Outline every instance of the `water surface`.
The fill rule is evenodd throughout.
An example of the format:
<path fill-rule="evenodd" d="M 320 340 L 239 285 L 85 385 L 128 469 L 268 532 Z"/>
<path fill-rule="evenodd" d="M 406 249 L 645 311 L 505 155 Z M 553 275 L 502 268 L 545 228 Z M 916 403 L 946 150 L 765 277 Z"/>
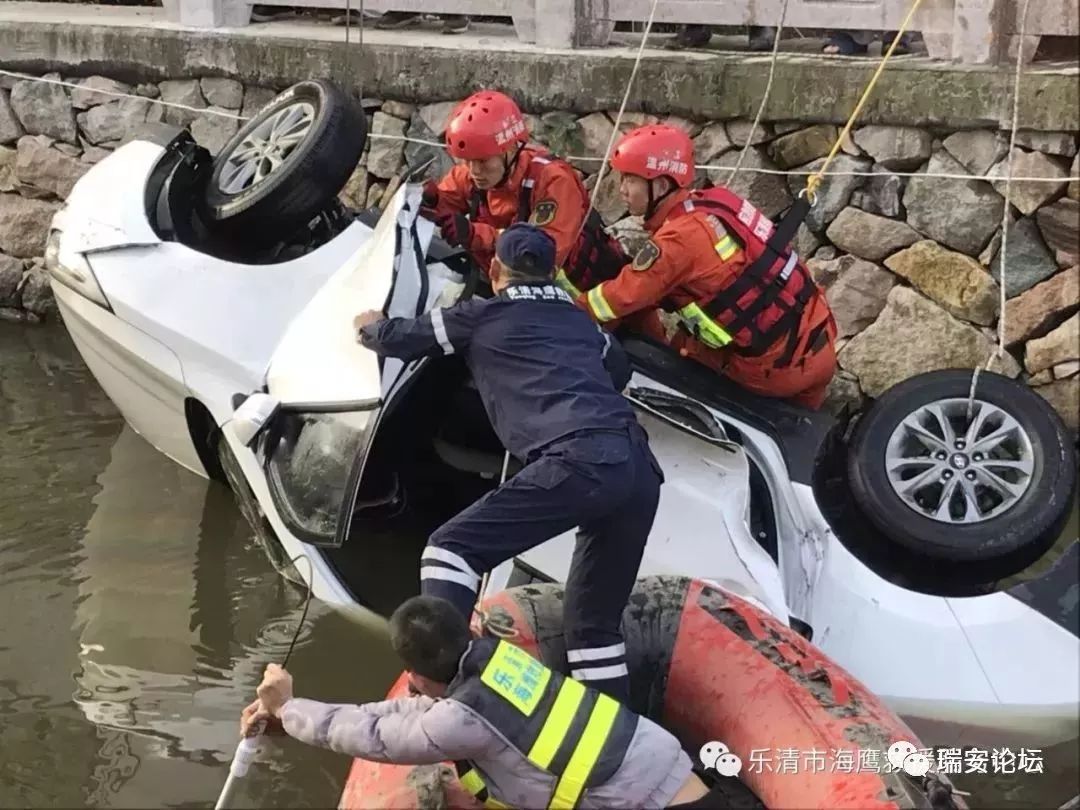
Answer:
<path fill-rule="evenodd" d="M 236 736 L 238 712 L 250 699 L 266 663 L 282 659 L 299 617 L 304 594 L 274 574 L 224 487 L 205 481 L 165 458 L 130 430 L 95 383 L 60 325 L 30 328 L 0 323 L 0 807 L 211 807 L 225 779 Z M 381 620 L 353 621 L 314 605 L 291 664 L 300 693 L 323 700 L 357 702 L 381 698 L 397 671 Z M 343 757 L 285 740 L 252 768 L 235 804 L 244 807 L 335 807 L 350 762 Z M 1044 751 L 1045 775 L 956 776 L 956 785 L 975 794 L 970 805 L 989 808 L 1055 808 L 1079 792 L 1076 741 Z M 949 745 L 951 740 L 925 740 L 930 745 Z M 1067 536 L 1076 537 L 1075 515 Z"/>
<path fill-rule="evenodd" d="M 62 327 L 30 328 L 0 324 L 0 618 L 0 806 L 131 807 L 212 805 L 225 779 L 236 737 L 239 710 L 250 701 L 265 664 L 283 658 L 299 618 L 304 594 L 273 572 L 224 487 L 204 481 L 161 455 L 128 428 L 83 365 Z M 325 700 L 362 702 L 382 697 L 397 671 L 380 619 L 357 624 L 314 604 L 290 665 L 300 691 Z M 335 807 L 349 763 L 346 758 L 286 740 L 249 773 L 237 806 Z"/>

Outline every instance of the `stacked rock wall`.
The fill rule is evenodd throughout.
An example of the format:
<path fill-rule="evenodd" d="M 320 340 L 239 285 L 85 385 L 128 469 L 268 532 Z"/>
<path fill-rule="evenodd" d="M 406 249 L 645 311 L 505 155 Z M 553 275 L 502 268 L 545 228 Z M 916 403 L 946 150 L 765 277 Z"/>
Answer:
<path fill-rule="evenodd" d="M 824 180 L 817 202 L 797 238 L 797 248 L 828 295 L 840 326 L 840 370 L 833 384 L 829 407 L 860 407 L 899 380 L 930 369 L 982 365 L 995 350 L 999 325 L 1001 234 L 1010 133 L 990 130 L 939 131 L 932 128 L 870 125 L 855 129 L 828 171 L 842 173 Z M 274 88 L 243 85 L 229 78 L 178 79 L 131 87 L 104 76 L 72 80 L 80 89 L 0 77 L 0 316 L 31 320 L 49 315 L 50 299 L 41 261 L 49 220 L 77 179 L 146 121 L 163 121 L 189 126 L 196 138 L 213 152 L 225 143 L 247 117 L 273 96 Z M 1080 380 L 1080 189 L 1075 178 L 1080 172 L 1077 132 L 1019 132 L 1012 161 L 1014 177 L 1048 178 L 1052 181 L 1011 183 L 1005 288 L 1005 354 L 994 368 L 1033 385 L 1076 430 Z M 365 99 L 372 138 L 341 198 L 357 208 L 385 204 L 400 184 L 406 166 L 417 166 L 434 157 L 429 174 L 438 176 L 452 164 L 441 148 L 398 138 L 438 142 L 455 99 L 419 106 L 398 101 Z M 743 169 L 729 185 L 771 216 L 787 207 L 828 152 L 838 133 L 835 125 L 793 121 L 766 122 L 753 136 Z M 558 111 L 528 118 L 535 140 L 572 159 L 592 190 L 616 114 L 599 110 L 583 116 Z M 746 120 L 704 121 L 665 118 L 688 131 L 695 140 L 699 185 L 725 183 L 751 133 Z M 626 215 L 613 174 L 606 173 L 596 198 L 598 211 L 631 251 L 644 237 L 639 221 Z M 628 112 L 621 123 L 623 129 L 659 120 L 656 116 Z M 154 99 L 224 114 L 207 114 L 155 104 Z M 93 92 L 131 93 L 136 98 L 120 98 Z M 919 177 L 923 173 L 956 175 L 949 179 Z"/>

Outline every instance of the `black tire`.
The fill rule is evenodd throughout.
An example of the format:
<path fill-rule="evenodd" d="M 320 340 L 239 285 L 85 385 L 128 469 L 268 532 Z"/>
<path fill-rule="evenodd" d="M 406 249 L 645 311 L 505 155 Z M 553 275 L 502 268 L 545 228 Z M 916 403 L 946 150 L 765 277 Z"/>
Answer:
<path fill-rule="evenodd" d="M 886 472 L 886 449 L 895 428 L 919 408 L 943 399 L 967 399 L 973 372 L 964 368 L 926 373 L 904 381 L 884 393 L 859 420 L 850 444 L 847 461 L 850 487 L 858 508 L 892 546 L 889 550 L 908 562 L 925 563 L 968 584 L 982 584 L 1019 573 L 1053 546 L 1071 510 L 1077 483 L 1077 456 L 1067 428 L 1049 404 L 1027 386 L 995 373 L 980 373 L 975 398 L 998 408 L 1016 420 L 1030 441 L 1033 467 L 1028 487 L 1008 508 L 977 523 L 942 522 L 926 515 L 899 498 Z M 960 460 L 959 472 L 973 462 Z"/>
<path fill-rule="evenodd" d="M 296 83 L 264 107 L 223 147 L 215 158 L 210 179 L 206 186 L 201 207 L 204 219 L 214 230 L 271 242 L 305 225 L 329 205 L 348 181 L 362 155 L 367 136 L 367 123 L 360 104 L 330 83 L 321 79 Z M 222 189 L 223 174 L 230 168 L 234 154 L 248 136 L 265 125 L 284 109 L 307 103 L 314 108 L 313 119 L 303 138 L 288 152 L 280 165 L 256 183 L 228 192 Z"/>

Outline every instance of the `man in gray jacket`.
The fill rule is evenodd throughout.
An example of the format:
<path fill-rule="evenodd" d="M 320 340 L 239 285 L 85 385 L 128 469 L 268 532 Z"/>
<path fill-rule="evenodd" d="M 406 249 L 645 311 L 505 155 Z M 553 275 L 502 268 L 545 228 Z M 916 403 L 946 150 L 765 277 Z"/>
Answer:
<path fill-rule="evenodd" d="M 262 722 L 304 742 L 354 757 L 395 764 L 455 763 L 462 786 L 482 802 L 490 799 L 515 808 L 701 808 L 714 806 L 707 788 L 691 769 L 691 761 L 674 736 L 647 718 L 637 715 L 607 695 L 552 670 L 509 642 L 488 637 L 472 638 L 467 622 L 451 603 L 438 597 L 418 596 L 403 603 L 390 618 L 391 644 L 405 663 L 414 697 L 357 705 L 326 704 L 293 696 L 291 675 L 274 663 L 268 666 L 256 700 L 242 713 L 241 734 L 248 735 Z"/>

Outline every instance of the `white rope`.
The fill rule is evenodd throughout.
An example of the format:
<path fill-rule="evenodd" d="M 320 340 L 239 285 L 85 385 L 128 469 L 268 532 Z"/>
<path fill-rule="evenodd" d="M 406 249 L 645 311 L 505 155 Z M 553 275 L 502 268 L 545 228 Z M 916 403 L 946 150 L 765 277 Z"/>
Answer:
<path fill-rule="evenodd" d="M 751 128 L 737 162 L 730 172 L 726 181 L 726 185 L 730 186 L 741 168 L 745 158 L 750 149 L 753 142 L 753 137 L 759 125 L 770 96 L 776 66 L 778 59 L 778 51 L 788 8 L 789 0 L 784 0 L 780 20 L 776 29 L 771 57 L 767 83 L 755 117 L 752 123 Z"/>
<path fill-rule="evenodd" d="M 619 129 L 637 73 L 639 69 L 650 32 L 659 0 L 652 0 L 650 11 L 639 45 L 632 69 L 619 110 L 616 116 L 611 134 L 590 196 L 589 205 L 584 218 L 579 228 L 579 237 L 591 214 L 595 208 L 595 204 L 614 144 L 620 133 Z"/>
<path fill-rule="evenodd" d="M 985 369 L 989 370 L 993 362 L 1000 359 L 1005 354 L 1007 297 L 1006 282 L 1007 252 L 1010 217 L 1012 175 L 1012 163 L 1019 121 L 1019 94 L 1023 63 L 1025 33 L 1030 0 L 1025 0 L 1020 21 L 1012 104 L 1012 115 L 1009 151 L 1006 160 L 1004 202 L 1002 217 L 1002 238 L 999 250 L 999 310 L 997 334 L 997 346 L 986 362 Z M 975 394 L 980 370 L 977 365 L 973 372 L 967 406 L 967 418 L 970 424 Z"/>
<path fill-rule="evenodd" d="M 1010 219 L 1013 156 L 1016 145 L 1019 117 L 1020 84 L 1022 75 L 1024 42 L 1030 0 L 1025 0 L 1021 18 L 1014 80 L 1011 131 L 1008 156 L 1006 162 L 1004 201 L 1002 217 L 1002 240 L 999 253 L 1000 257 L 999 299 L 998 346 L 994 357 L 1000 357 L 1004 352 L 1006 325 L 1006 274 L 1008 239 Z"/>
<path fill-rule="evenodd" d="M 18 79 L 62 86 L 88 93 L 95 93 L 111 97 L 135 99 L 173 109 L 178 109 L 204 115 L 210 115 L 247 122 L 251 117 L 213 108 L 198 108 L 176 102 L 170 102 L 129 93 L 92 88 L 77 84 L 0 69 L 0 74 Z M 973 180 L 1000 182 L 1003 178 L 998 175 L 983 174 L 979 175 L 952 173 L 891 171 L 887 172 L 853 171 L 825 171 L 821 177 L 881 177 L 890 175 L 906 178 Z M 368 137 L 377 140 L 398 141 L 437 148 L 445 149 L 445 143 L 412 137 L 389 134 L 370 133 Z M 1019 182 L 1059 184 L 1080 180 L 1079 175 L 1060 178 L 1040 176 L 1011 176 L 1011 182 Z M 815 172 L 808 170 L 786 170 L 746 167 L 740 167 L 738 171 L 779 176 L 809 176 Z M 605 157 L 566 155 L 565 160 L 607 164 Z M 695 164 L 695 170 L 730 170 L 731 166 L 716 164 Z M 617 127 L 612 131 L 617 134 Z"/>

